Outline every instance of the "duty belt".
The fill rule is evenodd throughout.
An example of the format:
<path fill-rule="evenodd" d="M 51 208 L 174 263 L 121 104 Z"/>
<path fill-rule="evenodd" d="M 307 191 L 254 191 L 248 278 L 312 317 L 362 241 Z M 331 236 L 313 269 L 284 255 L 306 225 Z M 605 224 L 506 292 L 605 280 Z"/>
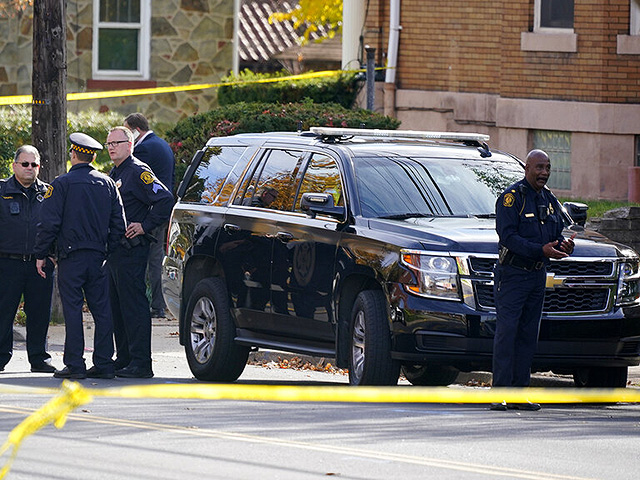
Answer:
<path fill-rule="evenodd" d="M 538 270 L 542 269 L 545 265 L 543 261 L 537 261 L 520 256 L 513 253 L 504 247 L 501 247 L 501 250 L 499 260 L 501 265 L 509 265 L 514 267 L 523 269 L 527 271 L 531 271 Z"/>
<path fill-rule="evenodd" d="M 4 253 L 0 253 L 0 258 L 5 258 L 24 261 L 25 262 L 29 262 L 36 259 L 36 256 L 33 254 L 18 254 Z"/>

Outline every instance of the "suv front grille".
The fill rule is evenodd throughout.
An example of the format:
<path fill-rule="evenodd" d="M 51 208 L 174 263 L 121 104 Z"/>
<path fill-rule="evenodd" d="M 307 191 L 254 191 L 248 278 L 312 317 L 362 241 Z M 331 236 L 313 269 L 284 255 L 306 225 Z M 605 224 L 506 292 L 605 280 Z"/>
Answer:
<path fill-rule="evenodd" d="M 557 262 L 553 262 L 548 266 L 547 271 L 553 273 L 557 276 L 600 277 L 611 277 L 614 273 L 614 262 L 594 262 L 572 261 L 561 261 Z M 470 260 L 470 265 L 473 272 L 477 274 L 493 274 L 496 258 L 473 257 Z"/>
<path fill-rule="evenodd" d="M 609 298 L 609 289 L 605 288 L 558 288 L 558 289 L 546 291 L 543 309 L 544 313 L 560 313 L 606 311 Z M 495 304 L 493 290 L 493 285 L 488 283 L 477 283 L 475 289 L 477 302 L 480 307 L 484 308 L 495 309 Z"/>

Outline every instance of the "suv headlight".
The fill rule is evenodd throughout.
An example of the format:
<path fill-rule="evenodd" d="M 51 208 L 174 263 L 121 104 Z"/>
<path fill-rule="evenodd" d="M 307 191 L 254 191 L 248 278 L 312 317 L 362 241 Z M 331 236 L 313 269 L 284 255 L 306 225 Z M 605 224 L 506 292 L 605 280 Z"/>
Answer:
<path fill-rule="evenodd" d="M 627 258 L 619 264 L 618 278 L 617 305 L 619 306 L 632 303 L 636 301 L 640 298 L 640 279 L 638 262 L 638 258 Z"/>
<path fill-rule="evenodd" d="M 420 251 L 401 249 L 401 262 L 406 266 L 414 273 L 417 280 L 417 284 L 406 284 L 405 287 L 408 291 L 419 296 L 430 297 L 447 300 L 460 300 L 460 292 L 458 278 L 458 271 L 456 259 L 448 256 L 439 256 L 429 255 Z"/>

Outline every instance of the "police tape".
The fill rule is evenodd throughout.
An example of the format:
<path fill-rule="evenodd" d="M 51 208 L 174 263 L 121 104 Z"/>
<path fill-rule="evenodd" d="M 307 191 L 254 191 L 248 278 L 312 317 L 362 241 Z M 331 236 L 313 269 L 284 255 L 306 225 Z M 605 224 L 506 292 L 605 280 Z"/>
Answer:
<path fill-rule="evenodd" d="M 292 75 L 280 77 L 258 79 L 252 80 L 241 80 L 225 82 L 202 84 L 146 88 L 138 89 L 114 90 L 98 92 L 67 93 L 67 101 L 88 100 L 158 94 L 210 89 L 225 86 L 229 86 L 245 84 L 266 83 L 272 83 L 319 78 L 324 78 L 336 76 L 344 74 L 352 74 L 365 71 L 363 68 L 356 70 L 330 70 Z M 39 99 L 34 100 L 32 95 L 16 95 L 0 97 L 0 106 L 5 105 L 34 104 L 48 104 L 47 100 Z M 377 67 L 376 70 L 382 70 L 386 67 Z"/>
<path fill-rule="evenodd" d="M 632 388 L 602 389 L 552 388 L 502 388 L 498 389 L 442 387 L 398 387 L 298 386 L 223 384 L 162 384 L 134 385 L 102 389 L 86 388 L 77 382 L 64 380 L 59 389 L 6 386 L 0 386 L 0 393 L 44 395 L 57 394 L 54 398 L 30 415 L 11 431 L 0 451 L 0 456 L 11 450 L 10 458 L 0 471 L 0 480 L 7 474 L 15 458 L 23 440 L 48 424 L 52 424 L 57 428 L 63 428 L 69 413 L 78 407 L 92 401 L 94 397 L 147 398 L 289 402 L 375 403 L 428 403 L 473 404 L 499 402 L 517 403 L 532 402 L 547 404 L 557 404 L 640 403 L 640 389 Z"/>

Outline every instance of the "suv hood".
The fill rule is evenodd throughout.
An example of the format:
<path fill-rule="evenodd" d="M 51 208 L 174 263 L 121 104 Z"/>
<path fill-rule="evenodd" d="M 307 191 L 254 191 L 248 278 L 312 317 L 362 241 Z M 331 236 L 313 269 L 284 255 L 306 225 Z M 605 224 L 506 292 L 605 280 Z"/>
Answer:
<path fill-rule="evenodd" d="M 471 217 L 434 217 L 432 218 L 412 218 L 404 220 L 374 219 L 369 219 L 369 226 L 374 230 L 384 231 L 392 235 L 405 237 L 409 243 L 419 242 L 425 250 L 444 250 L 460 252 L 497 254 L 498 238 L 495 228 L 495 219 L 487 219 Z M 612 241 L 595 231 L 584 229 L 576 232 L 575 240 L 576 246 L 572 257 L 617 257 L 634 255 L 630 248 Z M 574 231 L 565 228 L 565 237 L 569 237 Z"/>

